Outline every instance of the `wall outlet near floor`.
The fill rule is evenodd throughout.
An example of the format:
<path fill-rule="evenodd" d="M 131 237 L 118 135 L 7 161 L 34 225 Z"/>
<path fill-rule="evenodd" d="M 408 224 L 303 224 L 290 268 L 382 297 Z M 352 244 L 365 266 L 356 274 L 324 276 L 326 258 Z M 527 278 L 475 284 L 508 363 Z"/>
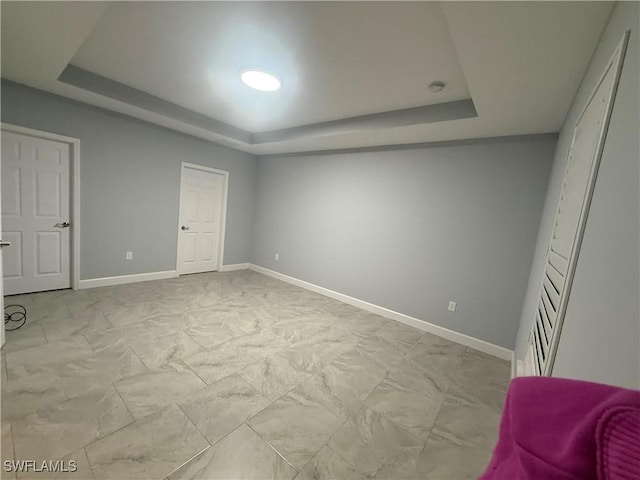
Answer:
<path fill-rule="evenodd" d="M 278 261 L 279 259 L 279 254 L 277 253 L 275 253 L 274 258 L 275 261 Z"/>
<path fill-rule="evenodd" d="M 133 258 L 133 252 L 129 251 L 127 251 L 126 254 L 126 260 L 132 260 Z"/>
<path fill-rule="evenodd" d="M 449 301 L 448 307 L 448 311 L 455 312 L 457 306 L 457 302 L 451 301 Z"/>

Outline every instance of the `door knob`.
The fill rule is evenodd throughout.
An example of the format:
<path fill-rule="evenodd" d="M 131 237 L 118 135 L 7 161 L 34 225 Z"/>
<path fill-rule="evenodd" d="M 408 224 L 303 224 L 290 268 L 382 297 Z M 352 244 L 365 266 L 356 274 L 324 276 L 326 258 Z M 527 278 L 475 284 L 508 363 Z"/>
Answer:
<path fill-rule="evenodd" d="M 1 241 L 0 239 L 0 248 L 5 247 L 6 247 L 10 246 L 10 242 L 5 241 Z"/>
<path fill-rule="evenodd" d="M 191 228 L 189 227 L 188 227 L 184 225 L 180 227 L 182 228 L 181 229 L 184 231 L 188 230 Z"/>
<path fill-rule="evenodd" d="M 62 223 L 57 223 L 53 226 L 55 227 L 60 228 L 67 228 L 71 225 L 70 224 L 69 222 L 64 222 Z"/>

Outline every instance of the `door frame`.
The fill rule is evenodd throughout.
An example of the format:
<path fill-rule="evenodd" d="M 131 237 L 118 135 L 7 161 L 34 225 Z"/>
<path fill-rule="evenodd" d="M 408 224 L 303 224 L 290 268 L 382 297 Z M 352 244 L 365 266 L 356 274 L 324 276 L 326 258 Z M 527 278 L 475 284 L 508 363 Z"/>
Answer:
<path fill-rule="evenodd" d="M 622 36 L 599 78 L 574 125 L 574 131 L 571 145 L 567 154 L 567 159 L 571 155 L 575 138 L 575 131 L 609 71 L 613 70 L 614 78 L 611 90 L 608 94 L 607 103 L 605 107 L 603 124 L 601 125 L 586 191 L 579 219 L 576 236 L 572 246 L 564 288 L 560 299 L 556 323 L 550 344 L 549 356 L 545 364 L 543 375 L 552 376 L 565 317 L 572 288 L 581 248 L 585 233 L 589 212 L 596 186 L 597 177 L 604 149 L 619 84 L 630 33 L 628 29 Z"/>
<path fill-rule="evenodd" d="M 215 174 L 222 175 L 223 179 L 222 196 L 219 234 L 218 251 L 216 271 L 221 271 L 224 263 L 224 246 L 226 227 L 227 205 L 229 172 L 202 165 L 181 161 L 179 188 L 179 207 L 177 223 L 177 227 L 176 246 L 177 250 L 176 265 L 176 272 L 179 277 L 181 274 L 180 269 L 181 257 L 179 235 L 180 235 L 181 215 L 183 198 L 182 183 L 184 170 L 187 168 L 204 171 Z"/>
<path fill-rule="evenodd" d="M 69 197 L 71 230 L 70 241 L 70 270 L 71 288 L 75 290 L 79 289 L 80 275 L 80 140 L 73 137 L 69 137 L 57 134 L 2 122 L 0 128 L 3 131 L 64 143 L 69 145 L 70 177 L 70 199 Z"/>
<path fill-rule="evenodd" d="M 593 88 L 573 126 L 573 130 L 571 144 L 566 154 L 567 166 L 574 147 L 576 129 L 579 124 L 606 76 L 610 71 L 614 71 L 614 78 L 604 111 L 604 120 L 600 128 L 590 172 L 579 218 L 575 237 L 573 241 L 565 279 L 556 315 L 556 319 L 549 345 L 547 357 L 540 372 L 541 376 L 552 376 L 572 287 L 587 223 L 593 195 L 595 191 L 597 176 L 605 145 L 609 125 L 613 110 L 626 52 L 630 31 L 626 31 L 615 48 Z M 528 337 L 526 355 L 524 362 L 525 372 L 537 372 L 536 361 L 537 354 L 533 342 L 533 337 L 537 322 L 535 311 L 531 330 Z M 543 287 L 545 273 L 543 269 L 542 279 L 540 282 L 536 299 L 536 309 Z M 544 260 L 546 270 L 551 243 L 549 239 Z M 562 188 L 559 193 L 554 218 L 555 224 L 562 192 Z M 567 174 L 566 165 L 562 181 Z M 554 232 L 552 228 L 551 237 Z"/>

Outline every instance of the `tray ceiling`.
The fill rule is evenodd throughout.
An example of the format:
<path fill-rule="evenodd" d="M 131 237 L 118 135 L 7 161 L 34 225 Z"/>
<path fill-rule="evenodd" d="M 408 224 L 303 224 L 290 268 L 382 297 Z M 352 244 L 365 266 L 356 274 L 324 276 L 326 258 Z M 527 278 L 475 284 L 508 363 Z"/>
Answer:
<path fill-rule="evenodd" d="M 360 147 L 558 131 L 610 11 L 611 3 L 597 2 L 251 2 L 2 2 L 2 77 L 258 154 Z M 253 91 L 240 82 L 240 71 L 247 66 L 258 66 L 279 76 L 283 87 L 277 92 Z M 447 85 L 439 94 L 429 91 L 428 84 L 439 79 Z"/>

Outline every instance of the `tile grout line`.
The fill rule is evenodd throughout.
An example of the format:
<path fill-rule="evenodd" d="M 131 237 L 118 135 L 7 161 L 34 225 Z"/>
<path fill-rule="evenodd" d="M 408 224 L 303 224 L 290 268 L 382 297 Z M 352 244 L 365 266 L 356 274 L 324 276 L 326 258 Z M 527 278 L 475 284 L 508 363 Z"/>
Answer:
<path fill-rule="evenodd" d="M 89 466 L 90 472 L 94 480 L 96 479 L 95 473 L 92 466 L 85 448 L 85 446 L 84 445 L 81 449 L 84 453 L 85 457 L 87 461 L 87 465 Z"/>
<path fill-rule="evenodd" d="M 184 361 L 184 357 L 179 360 L 184 364 L 187 369 L 191 371 L 194 375 L 202 381 L 205 385 L 202 390 L 216 383 L 217 383 L 217 381 L 210 384 L 203 379 L 191 366 Z M 198 353 L 200 352 L 195 352 Z"/>
<path fill-rule="evenodd" d="M 213 447 L 210 443 L 209 446 L 208 446 L 201 451 L 197 453 L 191 457 L 175 469 L 162 478 L 166 480 L 167 479 L 172 475 L 189 463 L 197 457 L 203 454 L 208 451 Z"/>
<path fill-rule="evenodd" d="M 133 421 L 122 427 L 120 428 L 125 428 L 125 427 L 134 423 L 139 420 L 132 414 L 132 413 L 128 406 L 115 384 L 117 382 L 113 382 L 112 381 L 111 386 L 114 390 L 120 399 L 122 403 L 133 420 Z M 115 432 L 111 432 L 109 435 Z M 105 437 L 107 436 L 106 434 Z"/>
<path fill-rule="evenodd" d="M 125 407 L 133 419 L 134 420 L 113 431 L 101 437 L 95 439 L 81 448 L 85 449 L 90 447 L 96 443 L 117 433 L 141 421 L 146 419 L 151 416 L 156 415 L 170 408 L 174 405 L 176 405 L 175 402 L 167 406 L 142 417 L 137 420 L 131 413 L 128 407 L 113 384 L 112 383 L 113 388 L 120 397 Z M 89 465 L 92 466 L 87 454 L 87 460 L 89 461 Z M 204 436 L 202 437 L 209 443 Z M 189 421 L 188 417 L 185 416 Z M 205 448 L 203 451 L 207 449 Z"/>
<path fill-rule="evenodd" d="M 209 445 L 209 446 L 213 446 L 218 441 L 211 443 L 205 435 L 195 424 L 189 416 L 184 410 L 178 402 L 173 402 L 172 404 L 167 407 L 168 408 L 173 405 L 174 405 L 178 408 L 188 421 L 202 437 L 206 440 Z"/>
<path fill-rule="evenodd" d="M 171 405 L 175 405 L 185 417 L 187 420 L 209 445 L 188 459 L 178 467 L 163 477 L 163 478 L 167 478 L 178 470 L 197 457 L 212 448 L 213 445 L 204 435 L 191 420 L 177 402 L 175 402 Z"/>
<path fill-rule="evenodd" d="M 264 438 L 246 421 L 242 425 L 246 425 L 268 446 L 281 458 L 297 473 L 294 477 L 303 470 L 298 470 L 292 463 L 287 460 L 285 456 L 281 453 L 269 442 Z"/>
<path fill-rule="evenodd" d="M 368 408 L 374 411 L 389 422 L 402 430 L 407 432 L 417 438 L 414 434 L 388 417 L 383 413 L 378 411 L 374 408 L 365 405 L 366 401 L 370 398 L 373 393 L 398 367 L 403 360 L 408 356 L 411 351 L 415 350 L 419 342 L 426 334 L 422 334 L 420 338 L 403 356 L 396 366 L 391 370 L 389 370 L 385 376 L 371 391 L 360 404 L 360 405 L 356 413 L 363 408 Z M 366 475 L 366 473 L 359 470 L 354 466 L 338 452 L 335 452 L 335 450 L 331 449 L 333 451 L 343 460 L 348 464 L 353 466 L 354 469 L 364 475 Z M 423 452 L 432 429 L 435 424 L 435 420 L 422 446 L 421 453 Z M 387 463 L 386 461 L 377 471 L 385 467 Z M 419 392 L 416 392 L 412 389 L 408 389 L 421 395 L 423 395 Z M 355 413 L 346 418 L 349 420 Z M 442 403 L 438 409 L 438 414 L 441 407 Z M 327 441 L 327 446 L 330 448 Z M 346 423 L 346 421 L 342 424 Z"/>
<path fill-rule="evenodd" d="M 281 395 L 271 403 L 251 417 L 244 422 L 266 443 L 275 451 L 299 474 L 306 466 L 328 442 L 333 435 L 344 423 L 346 419 L 340 424 L 325 443 L 319 449 L 314 452 L 314 454 L 306 464 L 299 470 L 295 467 L 269 442 L 265 439 L 250 425 L 249 421 L 274 404 L 290 394 L 291 392 L 310 379 L 314 375 L 311 375 L 302 382 Z M 338 417 L 322 405 L 317 405 L 334 416 Z M 237 376 L 255 389 L 256 388 L 239 375 Z M 261 393 L 267 400 L 271 400 L 259 391 L 257 392 Z"/>
<path fill-rule="evenodd" d="M 457 376 L 458 371 L 463 361 L 464 356 L 466 355 L 470 348 L 471 347 L 465 347 L 462 354 L 460 356 L 460 360 L 457 364 L 455 369 L 451 380 L 449 383 L 447 390 L 439 408 L 436 417 L 427 437 L 427 438 L 420 454 L 421 455 L 425 452 L 427 443 L 431 437 L 441 415 L 444 404 L 449 396 L 449 393 L 454 385 L 457 385 L 455 379 Z"/>
<path fill-rule="evenodd" d="M 314 454 L 301 470 L 302 471 L 318 454 L 325 446 L 333 451 L 340 458 L 357 471 L 364 475 L 364 473 L 359 470 L 350 462 L 332 448 L 331 448 L 329 444 L 336 432 L 340 430 L 354 415 L 364 407 L 369 408 L 364 405 L 366 401 L 371 395 L 384 381 L 390 374 L 391 370 L 388 371 L 384 369 L 387 373 L 373 388 L 365 398 L 360 402 L 356 412 L 347 416 L 334 431 L 329 438 Z M 387 419 L 390 422 L 397 426 L 397 425 L 381 413 L 376 411 L 380 415 Z M 356 348 L 366 337 L 364 337 L 352 348 Z M 343 355 L 339 355 L 335 360 L 336 360 Z M 367 336 L 375 334 L 371 333 Z"/>

